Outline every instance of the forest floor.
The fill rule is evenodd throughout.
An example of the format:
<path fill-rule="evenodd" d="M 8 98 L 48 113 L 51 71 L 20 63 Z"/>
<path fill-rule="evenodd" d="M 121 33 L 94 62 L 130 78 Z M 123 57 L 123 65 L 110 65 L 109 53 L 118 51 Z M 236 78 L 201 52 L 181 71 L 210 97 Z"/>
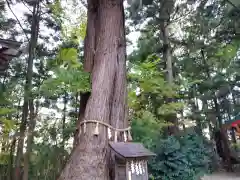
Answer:
<path fill-rule="evenodd" d="M 240 174 L 238 173 L 239 174 L 233 173 L 228 173 L 223 172 L 219 173 L 215 173 L 211 175 L 207 175 L 202 178 L 202 180 L 240 180 Z"/>

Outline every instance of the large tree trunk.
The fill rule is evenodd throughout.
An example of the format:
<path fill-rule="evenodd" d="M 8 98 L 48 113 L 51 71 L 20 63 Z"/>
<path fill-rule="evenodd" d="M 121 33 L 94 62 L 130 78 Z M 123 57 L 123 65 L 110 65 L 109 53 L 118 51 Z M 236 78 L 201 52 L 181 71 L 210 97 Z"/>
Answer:
<path fill-rule="evenodd" d="M 94 55 L 92 66 L 89 66 L 92 73 L 92 91 L 85 110 L 85 120 L 98 120 L 116 126 L 118 116 L 122 117 L 121 122 L 125 117 L 125 96 L 119 96 L 118 91 L 124 95 L 126 95 L 125 86 L 126 79 L 125 72 L 125 57 L 123 47 L 125 48 L 124 32 L 123 17 L 124 19 L 123 8 L 123 0 L 99 0 L 99 4 L 96 0 L 92 3 L 98 3 L 97 12 L 97 21 L 95 21 L 95 28 L 97 27 Z M 60 177 L 59 180 L 109 180 L 109 156 L 107 132 L 107 127 L 99 126 L 99 136 L 94 136 L 93 133 L 95 125 L 91 124 L 87 124 L 86 133 L 80 135 L 80 139 Z M 123 67 L 122 72 L 118 72 L 121 66 Z M 115 119 L 113 113 L 116 113 Z M 120 100 L 121 104 L 117 105 Z M 92 7 L 90 3 L 88 7 Z"/>
<path fill-rule="evenodd" d="M 127 115 L 128 117 L 127 106 L 127 83 L 126 78 L 127 80 L 126 63 L 126 48 L 125 27 L 125 23 L 124 10 L 122 6 L 122 17 L 120 20 L 120 35 L 118 45 L 117 54 L 118 52 L 117 59 L 116 70 L 114 78 L 114 84 L 112 102 L 110 117 L 110 122 L 113 127 L 122 128 L 124 128 L 128 126 Z"/>
<path fill-rule="evenodd" d="M 120 33 L 118 53 L 117 66 L 117 70 L 115 76 L 112 102 L 110 118 L 110 122 L 113 127 L 120 128 L 125 128 L 128 126 L 127 115 L 128 117 L 127 104 L 127 86 L 126 81 L 127 77 L 126 66 L 126 49 L 125 28 L 125 23 L 124 10 L 122 7 L 122 13 L 123 17 L 121 22 L 120 23 L 122 24 L 122 28 L 120 29 Z M 116 173 L 115 171 L 114 164 L 115 162 L 113 157 L 114 153 L 111 153 L 111 157 L 109 160 L 109 172 L 110 178 L 111 180 L 115 180 Z M 122 135 L 118 135 L 117 138 L 118 140 L 122 141 L 124 140 Z"/>

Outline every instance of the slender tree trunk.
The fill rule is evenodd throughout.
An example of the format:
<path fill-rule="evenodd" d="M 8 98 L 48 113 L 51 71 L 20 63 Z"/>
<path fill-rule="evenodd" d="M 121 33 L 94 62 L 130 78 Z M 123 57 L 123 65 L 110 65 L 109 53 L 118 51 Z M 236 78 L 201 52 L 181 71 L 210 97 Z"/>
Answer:
<path fill-rule="evenodd" d="M 213 140 L 213 135 L 214 131 L 213 133 L 213 128 L 210 120 L 208 120 L 208 126 L 209 132 L 210 140 Z"/>
<path fill-rule="evenodd" d="M 202 99 L 202 105 L 203 103 L 202 107 L 205 117 L 207 120 L 209 132 L 210 140 L 214 140 L 214 123 L 215 119 L 214 117 L 214 121 L 209 112 L 209 106 L 206 99 Z"/>
<path fill-rule="evenodd" d="M 122 52 L 120 47 L 125 46 L 125 43 L 122 45 L 123 21 L 124 16 L 123 11 L 123 0 L 99 0 L 97 15 L 97 27 L 98 27 L 95 39 L 95 52 L 92 67 L 90 67 L 92 74 L 92 91 L 85 110 L 85 120 L 99 120 L 116 126 L 116 119 L 111 120 L 111 113 L 118 111 L 120 116 L 125 118 L 125 112 L 115 104 L 113 104 L 113 100 L 118 101 L 125 101 L 125 97 L 115 97 L 114 95 L 117 91 L 115 87 L 120 88 L 123 86 L 115 84 L 116 76 L 120 62 L 120 56 L 123 57 L 118 53 Z M 86 133 L 80 135 L 80 139 L 65 168 L 60 176 L 59 180 L 109 180 L 109 154 L 107 132 L 107 127 L 99 126 L 99 136 L 94 136 L 93 132 L 96 126 L 92 124 L 87 124 Z M 93 1 L 97 4 L 97 0 Z M 94 27 L 96 28 L 96 22 Z M 119 82 L 123 82 L 120 79 Z"/>
<path fill-rule="evenodd" d="M 164 20 L 161 24 L 160 26 L 161 28 L 163 44 L 163 58 L 166 64 L 166 68 L 167 72 L 166 79 L 170 86 L 173 85 L 174 81 L 172 63 L 172 56 L 170 43 L 169 38 L 169 32 L 168 25 L 167 21 Z M 168 132 L 170 135 L 173 134 L 177 134 L 179 130 L 178 127 L 178 120 L 176 116 L 176 114 L 171 114 L 167 117 L 167 121 L 174 124 L 168 127 Z M 172 98 L 168 98 L 167 101 L 169 103 L 176 101 Z"/>
<path fill-rule="evenodd" d="M 30 118 L 29 126 L 28 130 L 27 139 L 27 147 L 24 159 L 24 168 L 23 166 L 24 171 L 23 176 L 23 180 L 28 180 L 28 175 L 29 167 L 30 157 L 32 150 L 32 146 L 34 138 L 34 131 L 36 123 L 36 119 L 34 111 L 34 107 L 33 100 L 30 100 L 29 102 Z"/>
<path fill-rule="evenodd" d="M 232 166 L 232 162 L 231 161 L 233 156 L 231 156 L 231 152 L 229 147 L 229 143 L 228 139 L 226 135 L 226 131 L 222 128 L 221 127 L 222 143 L 223 143 L 224 157 L 223 159 L 225 164 L 226 164 L 226 169 L 228 172 L 232 172 L 233 170 Z"/>
<path fill-rule="evenodd" d="M 64 105 L 62 115 L 62 138 L 61 147 L 62 145 L 61 154 L 62 154 L 60 159 L 60 164 L 61 168 L 63 168 L 65 164 L 65 158 L 64 154 L 65 144 L 65 134 L 66 118 L 67 108 L 68 98 L 67 100 L 68 96 L 68 95 L 66 91 L 64 92 L 63 103 Z"/>
<path fill-rule="evenodd" d="M 32 100 L 32 96 L 31 91 L 32 86 L 33 66 L 33 62 L 35 54 L 35 50 L 37 42 L 38 35 L 39 21 L 39 0 L 38 0 L 34 6 L 33 9 L 33 19 L 31 27 L 31 38 L 29 44 L 29 56 L 27 60 L 27 68 L 26 81 L 24 89 L 24 102 L 23 107 L 22 118 L 20 128 L 20 136 L 18 140 L 17 153 L 15 169 L 15 180 L 19 180 L 20 179 L 20 175 L 21 163 L 23 160 L 23 149 L 25 134 L 27 123 L 28 113 L 30 104 L 28 103 L 33 101 Z M 28 170 L 29 169 L 25 168 L 23 169 L 27 172 L 24 172 L 24 180 L 28 180 L 28 175 L 26 175 L 26 173 L 28 174 Z M 30 116 L 30 125 L 34 120 L 33 118 L 32 120 Z M 27 162 L 25 161 L 25 163 L 29 163 Z M 28 146 L 27 149 L 29 150 Z"/>
<path fill-rule="evenodd" d="M 10 151 L 9 159 L 8 166 L 8 180 L 12 180 L 13 178 L 13 172 L 12 174 L 13 166 L 14 155 L 16 143 L 16 137 L 14 137 L 11 144 Z"/>
<path fill-rule="evenodd" d="M 64 133 L 65 129 L 66 117 L 67 104 L 68 100 L 67 99 L 68 95 L 66 91 L 64 94 L 63 100 L 64 102 L 63 114 L 62 119 L 62 148 L 64 151 L 65 143 L 65 131 Z"/>
<path fill-rule="evenodd" d="M 172 61 L 172 57 L 170 44 L 169 39 L 169 29 L 168 24 L 165 20 L 162 24 L 161 22 L 161 28 L 163 44 L 163 59 L 165 60 L 166 64 L 167 75 L 166 76 L 167 81 L 169 84 L 173 84 L 174 77 L 173 76 Z"/>
<path fill-rule="evenodd" d="M 199 113 L 199 109 L 198 98 L 197 100 L 196 96 L 197 98 L 196 87 L 193 87 L 193 92 L 194 100 L 193 107 L 194 119 L 196 122 L 197 127 L 196 128 L 196 133 L 200 135 L 201 137 L 203 133 L 202 131 L 202 128 L 201 117 Z"/>

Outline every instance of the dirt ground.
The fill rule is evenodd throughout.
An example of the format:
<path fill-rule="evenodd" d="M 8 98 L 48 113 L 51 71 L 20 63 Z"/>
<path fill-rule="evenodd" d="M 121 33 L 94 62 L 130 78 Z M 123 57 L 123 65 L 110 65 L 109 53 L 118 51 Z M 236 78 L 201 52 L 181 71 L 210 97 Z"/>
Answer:
<path fill-rule="evenodd" d="M 203 177 L 202 180 L 240 180 L 240 174 L 226 173 L 214 173 L 216 174 L 208 175 Z"/>

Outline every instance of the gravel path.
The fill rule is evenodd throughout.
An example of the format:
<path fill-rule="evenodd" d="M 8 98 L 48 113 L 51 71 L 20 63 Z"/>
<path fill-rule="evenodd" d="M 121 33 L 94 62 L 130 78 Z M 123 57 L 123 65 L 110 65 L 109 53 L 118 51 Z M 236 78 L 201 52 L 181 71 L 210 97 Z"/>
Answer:
<path fill-rule="evenodd" d="M 202 180 L 240 180 L 240 176 L 235 174 L 221 173 L 217 173 L 215 174 L 214 174 L 206 176 L 203 177 Z"/>

